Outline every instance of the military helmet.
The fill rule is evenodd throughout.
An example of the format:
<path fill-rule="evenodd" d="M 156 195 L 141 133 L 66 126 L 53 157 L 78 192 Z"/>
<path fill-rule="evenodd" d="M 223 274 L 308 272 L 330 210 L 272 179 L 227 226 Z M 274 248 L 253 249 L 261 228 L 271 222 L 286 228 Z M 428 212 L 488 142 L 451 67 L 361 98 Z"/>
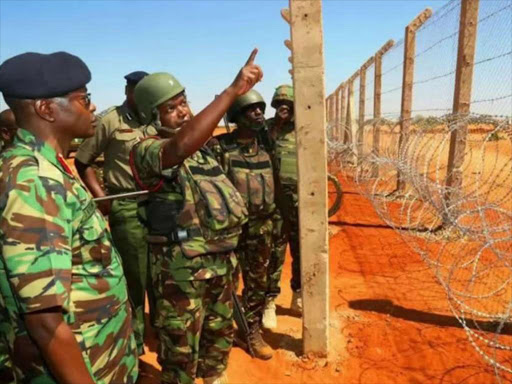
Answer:
<path fill-rule="evenodd" d="M 289 101 L 294 102 L 294 94 L 293 87 L 289 85 L 281 85 L 276 88 L 276 89 L 272 98 L 271 105 L 274 108 L 276 108 L 276 102 L 279 101 Z"/>
<path fill-rule="evenodd" d="M 147 124 L 151 123 L 154 118 L 154 111 L 159 105 L 184 91 L 184 88 L 178 80 L 169 73 L 160 72 L 151 74 L 143 78 L 135 87 L 134 94 L 135 101 L 142 123 Z"/>
<path fill-rule="evenodd" d="M 236 98 L 235 100 L 227 112 L 227 118 L 230 123 L 234 123 L 237 115 L 241 112 L 243 108 L 254 104 L 261 103 L 266 107 L 266 103 L 260 93 L 253 89 L 246 93 Z"/>

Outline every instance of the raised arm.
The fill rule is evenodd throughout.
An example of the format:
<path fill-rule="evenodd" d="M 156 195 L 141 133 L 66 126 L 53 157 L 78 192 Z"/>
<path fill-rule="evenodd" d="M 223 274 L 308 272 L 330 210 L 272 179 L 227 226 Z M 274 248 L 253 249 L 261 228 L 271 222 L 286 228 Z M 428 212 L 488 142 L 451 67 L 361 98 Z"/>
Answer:
<path fill-rule="evenodd" d="M 162 155 L 162 169 L 169 168 L 181 163 L 198 150 L 208 141 L 223 116 L 237 97 L 244 94 L 263 78 L 263 73 L 260 67 L 253 63 L 258 50 L 254 49 L 248 59 L 244 66 L 239 72 L 231 85 L 226 88 L 219 96 L 200 112 L 196 115 L 172 138 L 167 142 L 163 148 Z"/>

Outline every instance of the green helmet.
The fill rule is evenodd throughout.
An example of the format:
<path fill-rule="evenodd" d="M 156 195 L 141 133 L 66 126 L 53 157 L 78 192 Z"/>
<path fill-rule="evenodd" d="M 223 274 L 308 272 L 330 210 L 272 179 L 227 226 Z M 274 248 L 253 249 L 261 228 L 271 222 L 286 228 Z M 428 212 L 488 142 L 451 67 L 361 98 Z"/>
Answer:
<path fill-rule="evenodd" d="M 184 91 L 184 88 L 176 78 L 168 73 L 160 72 L 151 74 L 143 78 L 135 87 L 134 94 L 135 101 L 142 123 L 147 124 L 151 123 L 155 117 L 154 111 L 159 105 Z"/>
<path fill-rule="evenodd" d="M 276 102 L 279 101 L 285 101 L 283 100 L 294 102 L 294 94 L 293 87 L 289 85 L 281 85 L 276 88 L 276 89 L 272 98 L 271 105 L 274 108 L 276 108 Z"/>
<path fill-rule="evenodd" d="M 262 103 L 265 108 L 266 104 L 260 93 L 253 89 L 235 99 L 235 100 L 227 112 L 228 123 L 234 123 L 237 116 L 241 111 L 244 108 L 253 104 Z"/>

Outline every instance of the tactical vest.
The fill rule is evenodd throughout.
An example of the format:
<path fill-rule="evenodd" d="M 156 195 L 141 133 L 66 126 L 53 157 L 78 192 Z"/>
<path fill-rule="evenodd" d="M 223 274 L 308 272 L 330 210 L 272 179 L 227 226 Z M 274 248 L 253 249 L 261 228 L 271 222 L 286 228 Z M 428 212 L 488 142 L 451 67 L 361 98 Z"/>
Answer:
<path fill-rule="evenodd" d="M 275 208 L 274 199 L 274 193 L 275 189 L 274 184 L 272 163 L 269 154 L 257 145 L 254 154 L 243 150 L 236 142 L 229 140 L 223 140 L 220 145 L 223 149 L 224 165 L 229 178 L 243 198 L 249 212 L 250 216 L 256 217 L 267 216 L 273 212 Z"/>
<path fill-rule="evenodd" d="M 160 182 L 161 187 L 156 193 L 152 193 L 145 203 L 145 220 L 147 224 L 149 234 L 148 239 L 150 243 L 156 238 L 166 237 L 169 243 L 178 243 L 184 255 L 191 258 L 210 253 L 228 252 L 236 248 L 243 224 L 247 221 L 247 211 L 242 198 L 237 190 L 226 176 L 209 150 L 203 148 L 184 161 L 177 171 L 178 180 L 172 183 Z"/>
<path fill-rule="evenodd" d="M 297 173 L 297 157 L 296 138 L 295 131 L 293 130 L 285 134 L 279 136 L 276 141 L 275 148 L 275 154 L 278 167 L 280 181 L 284 185 L 296 185 L 298 180 Z"/>

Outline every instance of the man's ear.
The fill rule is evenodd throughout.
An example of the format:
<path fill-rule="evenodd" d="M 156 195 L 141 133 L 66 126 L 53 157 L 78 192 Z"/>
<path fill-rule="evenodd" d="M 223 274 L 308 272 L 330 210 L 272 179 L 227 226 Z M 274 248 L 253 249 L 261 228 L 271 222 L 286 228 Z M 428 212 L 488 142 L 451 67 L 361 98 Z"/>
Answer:
<path fill-rule="evenodd" d="M 34 110 L 37 115 L 43 119 L 49 122 L 55 122 L 55 114 L 57 106 L 55 103 L 48 99 L 37 99 L 33 104 Z"/>

